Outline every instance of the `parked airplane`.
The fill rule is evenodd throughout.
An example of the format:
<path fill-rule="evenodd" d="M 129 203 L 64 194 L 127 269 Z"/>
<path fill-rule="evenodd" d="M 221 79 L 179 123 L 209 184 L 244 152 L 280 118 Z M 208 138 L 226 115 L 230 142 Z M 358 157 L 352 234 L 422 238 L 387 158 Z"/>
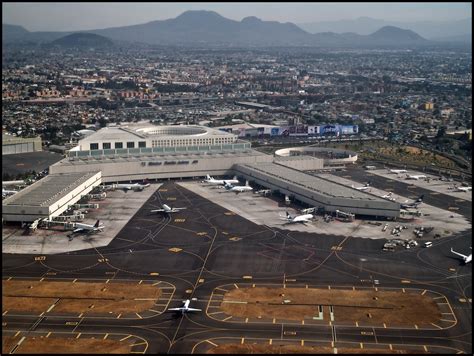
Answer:
<path fill-rule="evenodd" d="M 467 187 L 461 186 L 462 187 L 455 186 L 455 190 L 453 191 L 458 192 L 465 192 L 472 191 L 472 186 L 465 186 Z"/>
<path fill-rule="evenodd" d="M 7 190 L 2 188 L 2 197 L 5 197 L 16 194 L 19 191 L 13 190 Z"/>
<path fill-rule="evenodd" d="M 259 195 L 265 196 L 269 195 L 271 192 L 271 190 L 269 189 L 263 189 L 265 190 L 260 190 L 253 192 L 256 194 L 261 194 Z"/>
<path fill-rule="evenodd" d="M 188 299 L 184 301 L 183 302 L 183 306 L 178 308 L 169 308 L 168 311 L 179 311 L 183 314 L 187 312 L 201 311 L 203 310 L 195 308 L 191 308 L 189 307 L 190 303 L 190 300 Z"/>
<path fill-rule="evenodd" d="M 398 174 L 404 173 L 407 173 L 408 171 L 404 169 L 390 169 L 390 171 L 388 172 Z"/>
<path fill-rule="evenodd" d="M 231 184 L 227 183 L 227 181 L 225 181 L 224 184 L 226 190 L 229 191 L 237 193 L 235 194 L 241 193 L 247 191 L 252 191 L 253 189 L 252 187 L 245 185 L 247 186 L 234 186 Z"/>
<path fill-rule="evenodd" d="M 239 182 L 235 176 L 234 179 L 226 180 L 217 180 L 212 177 L 211 177 L 208 175 L 206 175 L 206 179 L 203 181 L 206 183 L 218 185 L 224 185 L 227 183 L 234 184 L 239 183 Z"/>
<path fill-rule="evenodd" d="M 428 178 L 424 175 L 411 175 L 407 174 L 406 177 L 406 179 L 411 180 L 409 179 L 417 180 L 422 179 L 426 179 Z"/>
<path fill-rule="evenodd" d="M 392 193 L 393 192 L 388 192 L 390 193 L 381 196 L 381 197 L 389 200 L 394 201 L 397 199 L 393 198 Z"/>
<path fill-rule="evenodd" d="M 464 255 L 453 250 L 451 246 L 451 252 L 463 258 L 464 263 L 466 264 L 471 262 L 472 260 L 472 252 L 471 254 L 467 256 L 468 255 Z M 471 248 L 472 250 L 472 247 Z"/>
<path fill-rule="evenodd" d="M 186 207 L 178 208 L 172 208 L 166 204 L 163 204 L 162 207 L 162 209 L 155 209 L 150 211 L 152 212 L 156 212 L 173 213 L 178 212 L 182 210 L 187 209 Z"/>
<path fill-rule="evenodd" d="M 406 203 L 408 202 L 408 200 L 401 204 L 400 208 L 403 209 L 413 208 L 417 209 L 419 205 L 423 202 L 424 195 L 422 195 L 414 201 L 410 203 Z"/>
<path fill-rule="evenodd" d="M 287 212 L 286 213 L 286 218 L 282 217 L 288 224 L 297 223 L 301 223 L 305 224 L 306 223 L 311 222 L 314 216 L 312 214 L 308 214 L 300 215 L 294 217 L 292 216 Z"/>
<path fill-rule="evenodd" d="M 358 187 L 354 187 L 354 185 L 352 185 L 352 188 L 363 191 L 370 189 L 370 182 L 367 182 L 364 186 Z"/>
<path fill-rule="evenodd" d="M 150 184 L 148 183 L 144 183 L 146 182 L 145 180 L 143 184 L 137 183 L 121 183 L 104 186 L 106 190 L 112 189 L 121 189 L 125 191 L 126 192 L 129 190 L 137 191 L 141 191 L 145 188 L 150 186 Z"/>
<path fill-rule="evenodd" d="M 74 228 L 73 233 L 83 233 L 81 232 L 89 233 L 102 232 L 105 226 L 103 225 L 99 225 L 100 220 L 96 220 L 98 221 L 93 225 L 81 223 L 76 223 L 74 224 L 75 230 Z"/>

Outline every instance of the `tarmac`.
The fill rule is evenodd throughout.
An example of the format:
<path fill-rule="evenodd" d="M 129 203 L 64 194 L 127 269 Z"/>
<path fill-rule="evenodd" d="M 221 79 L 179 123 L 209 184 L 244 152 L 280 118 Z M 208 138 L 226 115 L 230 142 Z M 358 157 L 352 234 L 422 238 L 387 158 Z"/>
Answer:
<path fill-rule="evenodd" d="M 2 310 L 2 336 L 17 336 L 123 338 L 137 339 L 131 352 L 181 354 L 202 353 L 226 343 L 281 345 L 292 344 L 329 347 L 332 352 L 345 347 L 364 349 L 378 348 L 439 353 L 472 353 L 472 266 L 463 264 L 449 249 L 468 253 L 472 237 L 471 229 L 436 240 L 431 248 L 419 248 L 388 253 L 381 250 L 385 240 L 291 230 L 257 224 L 203 197 L 194 191 L 170 180 L 156 190 L 107 246 L 46 256 L 40 260 L 36 254 L 3 254 L 2 277 L 6 279 L 92 281 L 132 281 L 166 287 L 156 304 L 157 311 L 127 319 L 117 317 L 96 319 L 81 315 L 54 315 L 54 309 L 35 315 Z M 218 313 L 223 294 L 228 288 L 278 286 L 282 288 L 300 287 L 305 288 L 396 290 L 400 292 L 439 295 L 438 303 L 446 318 L 428 326 L 414 324 L 409 327 L 363 323 L 346 324 L 336 317 L 328 322 L 307 323 L 282 320 L 225 319 Z M 184 299 L 191 299 L 191 307 L 204 310 L 196 313 L 176 314 L 161 310 L 181 306 Z M 440 195 L 427 197 L 427 203 L 441 208 L 454 202 L 456 198 Z M 427 193 L 423 188 L 408 188 L 402 183 L 396 184 L 393 192 L 404 196 Z M 162 203 L 187 209 L 170 215 L 150 213 Z M 355 181 L 368 179 L 366 174 L 358 170 L 348 171 L 342 175 L 350 174 Z M 458 203 L 460 214 L 470 219 L 471 207 L 463 203 Z M 232 203 L 246 198 L 244 194 L 223 194 Z M 387 184 L 383 177 L 376 177 L 374 186 Z M 261 200 L 250 193 L 247 197 L 257 203 Z"/>
<path fill-rule="evenodd" d="M 5 225 L 2 228 L 2 245 L 3 253 L 28 254 L 41 254 L 46 255 L 62 253 L 100 247 L 108 245 L 141 207 L 146 200 L 150 198 L 155 190 L 159 188 L 162 184 L 153 184 L 142 191 L 132 191 L 126 192 L 122 190 L 108 191 L 105 199 L 101 201 L 90 201 L 90 203 L 95 203 L 99 204 L 99 209 L 89 209 L 83 221 L 77 222 L 93 225 L 98 219 L 105 227 L 104 231 L 93 234 L 76 234 L 70 240 L 71 231 L 65 231 L 61 224 L 51 226 L 50 228 L 38 228 L 34 233 L 17 226 Z"/>

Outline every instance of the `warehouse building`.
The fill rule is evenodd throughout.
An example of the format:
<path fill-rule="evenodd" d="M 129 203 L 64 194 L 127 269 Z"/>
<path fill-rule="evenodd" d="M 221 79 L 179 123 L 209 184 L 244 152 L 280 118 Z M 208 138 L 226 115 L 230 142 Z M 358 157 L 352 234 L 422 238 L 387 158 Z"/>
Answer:
<path fill-rule="evenodd" d="M 95 187 L 101 185 L 101 171 L 98 172 L 51 174 L 2 201 L 2 217 L 3 221 L 29 222 L 44 218 L 50 219 L 61 214 L 87 194 Z"/>
<path fill-rule="evenodd" d="M 6 155 L 23 153 L 34 152 L 42 151 L 42 142 L 41 137 L 24 138 L 15 136 L 2 134 L 2 155 Z"/>
<path fill-rule="evenodd" d="M 255 182 L 260 185 L 273 190 L 314 207 L 323 208 L 327 212 L 335 212 L 337 210 L 358 215 L 395 218 L 399 216 L 400 212 L 400 204 L 396 202 L 390 201 L 369 193 L 357 190 L 324 178 L 318 177 L 272 162 L 267 163 L 251 164 L 236 164 L 233 168 L 239 177 L 243 177 L 251 182 Z"/>

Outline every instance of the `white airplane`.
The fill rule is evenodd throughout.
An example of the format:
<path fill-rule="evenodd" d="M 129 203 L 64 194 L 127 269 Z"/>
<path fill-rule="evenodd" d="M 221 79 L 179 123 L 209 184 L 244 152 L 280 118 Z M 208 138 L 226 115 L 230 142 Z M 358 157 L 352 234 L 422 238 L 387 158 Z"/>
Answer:
<path fill-rule="evenodd" d="M 370 189 L 370 182 L 367 182 L 364 186 L 358 187 L 354 187 L 354 185 L 352 185 L 352 188 L 363 191 Z"/>
<path fill-rule="evenodd" d="M 234 192 L 237 194 L 247 191 L 252 191 L 253 189 L 252 187 L 245 185 L 247 186 L 234 186 L 231 184 L 227 183 L 227 181 L 225 181 L 224 184 L 226 190 L 229 191 Z"/>
<path fill-rule="evenodd" d="M 183 306 L 178 308 L 169 308 L 168 311 L 179 311 L 183 314 L 187 312 L 201 311 L 203 310 L 195 308 L 191 308 L 189 307 L 190 303 L 190 300 L 188 299 L 184 301 L 183 302 Z"/>
<path fill-rule="evenodd" d="M 299 223 L 303 223 L 303 224 L 311 222 L 312 218 L 313 220 L 313 216 L 312 214 L 308 214 L 300 215 L 294 217 L 292 216 L 287 212 L 286 213 L 286 219 L 285 217 L 281 217 L 288 223 L 286 224 Z"/>
<path fill-rule="evenodd" d="M 390 193 L 380 196 L 383 198 L 387 199 L 391 201 L 395 201 L 396 199 L 392 197 L 392 192 L 388 192 Z"/>
<path fill-rule="evenodd" d="M 410 203 L 406 203 L 408 202 L 408 200 L 401 204 L 400 207 L 402 209 L 406 209 L 413 208 L 418 209 L 418 205 L 419 205 L 423 202 L 424 194 L 421 195 L 421 196 L 414 201 Z"/>
<path fill-rule="evenodd" d="M 451 252 L 463 258 L 464 264 L 470 263 L 472 260 L 472 253 L 468 256 L 464 255 L 453 250 L 451 246 Z M 472 247 L 471 248 L 472 250 Z"/>
<path fill-rule="evenodd" d="M 162 209 L 155 209 L 150 211 L 152 212 L 156 212 L 173 213 L 178 212 L 182 210 L 187 209 L 186 207 L 178 208 L 172 208 L 166 204 L 163 204 L 162 207 Z"/>
<path fill-rule="evenodd" d="M 75 230 L 74 228 L 73 233 L 83 233 L 81 232 L 92 233 L 99 232 L 103 231 L 103 230 L 105 226 L 103 225 L 99 225 L 100 220 L 96 220 L 98 221 L 93 225 L 81 223 L 76 223 L 74 224 Z"/>
<path fill-rule="evenodd" d="M 212 177 L 211 177 L 208 175 L 206 175 L 206 179 L 203 181 L 206 183 L 218 185 L 224 185 L 227 183 L 234 184 L 239 183 L 239 182 L 235 176 L 234 179 L 226 180 L 217 180 Z"/>
<path fill-rule="evenodd" d="M 253 192 L 256 194 L 261 194 L 259 195 L 265 196 L 269 195 L 271 192 L 271 190 L 269 189 L 263 189 L 265 190 L 260 190 Z"/>
<path fill-rule="evenodd" d="M 16 194 L 19 191 L 13 190 L 7 190 L 3 188 L 2 189 L 2 197 L 5 197 Z"/>
<path fill-rule="evenodd" d="M 411 175 L 407 174 L 406 177 L 406 179 L 411 180 L 409 179 L 417 180 L 421 179 L 425 179 L 428 178 L 424 175 Z"/>
<path fill-rule="evenodd" d="M 114 184 L 106 186 L 105 185 L 106 189 L 121 189 L 125 191 L 126 192 L 129 190 L 137 191 L 141 191 L 145 188 L 150 186 L 150 184 L 148 183 L 141 184 L 139 183 L 120 183 L 118 184 Z"/>
<path fill-rule="evenodd" d="M 403 173 L 407 173 L 408 171 L 404 169 L 390 169 L 389 172 L 392 173 L 399 174 Z"/>
<path fill-rule="evenodd" d="M 456 186 L 454 191 L 457 192 L 465 192 L 472 191 L 472 186 L 468 186 L 464 187 L 463 186 L 459 187 Z"/>

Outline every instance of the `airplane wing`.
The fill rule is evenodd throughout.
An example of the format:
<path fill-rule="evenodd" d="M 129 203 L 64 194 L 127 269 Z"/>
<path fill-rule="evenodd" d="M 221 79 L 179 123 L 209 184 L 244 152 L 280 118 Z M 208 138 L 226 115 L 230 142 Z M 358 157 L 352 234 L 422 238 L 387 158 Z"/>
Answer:
<path fill-rule="evenodd" d="M 163 212 L 166 210 L 164 209 L 155 209 L 153 210 L 149 211 L 151 212 Z"/>
<path fill-rule="evenodd" d="M 202 309 L 193 308 L 189 308 L 186 310 L 191 311 L 202 311 Z"/>
<path fill-rule="evenodd" d="M 467 256 L 462 254 L 455 251 L 451 248 L 451 252 L 461 257 L 465 258 L 469 257 Z"/>
<path fill-rule="evenodd" d="M 166 309 L 169 311 L 181 311 L 185 308 L 180 307 L 178 308 L 172 308 Z"/>
<path fill-rule="evenodd" d="M 74 233 L 82 232 L 86 230 L 83 228 L 76 228 L 78 229 L 74 229 L 73 232 Z"/>
<path fill-rule="evenodd" d="M 185 207 L 181 207 L 183 208 L 173 208 L 173 210 L 178 211 L 188 209 Z"/>

